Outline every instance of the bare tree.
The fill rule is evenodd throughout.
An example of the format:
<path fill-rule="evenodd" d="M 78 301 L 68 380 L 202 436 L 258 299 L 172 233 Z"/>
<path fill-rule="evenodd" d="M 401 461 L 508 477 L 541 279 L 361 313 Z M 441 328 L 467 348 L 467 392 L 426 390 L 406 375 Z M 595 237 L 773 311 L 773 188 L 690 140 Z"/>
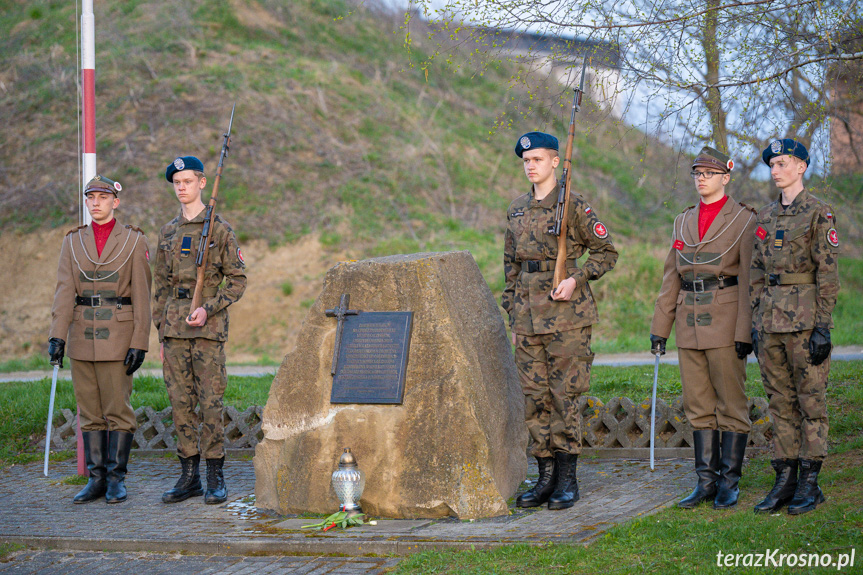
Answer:
<path fill-rule="evenodd" d="M 863 49 L 844 39 L 863 36 L 863 18 L 858 0 L 570 0 L 413 0 L 407 23 L 410 30 L 410 15 L 418 13 L 449 33 L 435 36 L 438 48 L 421 65 L 427 68 L 457 43 L 476 43 L 476 62 L 511 57 L 495 40 L 494 29 L 524 30 L 555 37 L 576 38 L 585 43 L 616 45 L 619 49 L 618 67 L 623 80 L 621 89 L 636 96 L 629 109 L 641 108 L 645 123 L 655 130 L 672 130 L 685 148 L 707 142 L 740 158 L 744 176 L 758 166 L 760 150 L 774 137 L 796 137 L 810 146 L 840 104 L 832 84 L 849 63 L 863 62 Z M 514 79 L 538 87 L 541 83 L 528 72 Z"/>

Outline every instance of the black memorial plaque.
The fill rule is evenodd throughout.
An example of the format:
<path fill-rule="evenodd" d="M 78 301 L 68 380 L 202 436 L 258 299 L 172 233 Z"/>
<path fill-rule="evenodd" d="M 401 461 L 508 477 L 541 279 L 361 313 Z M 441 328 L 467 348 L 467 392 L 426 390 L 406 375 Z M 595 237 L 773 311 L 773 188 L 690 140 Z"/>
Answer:
<path fill-rule="evenodd" d="M 362 312 L 357 315 L 345 316 L 340 350 L 332 387 L 330 403 L 383 404 L 402 404 L 412 325 L 412 312 Z"/>

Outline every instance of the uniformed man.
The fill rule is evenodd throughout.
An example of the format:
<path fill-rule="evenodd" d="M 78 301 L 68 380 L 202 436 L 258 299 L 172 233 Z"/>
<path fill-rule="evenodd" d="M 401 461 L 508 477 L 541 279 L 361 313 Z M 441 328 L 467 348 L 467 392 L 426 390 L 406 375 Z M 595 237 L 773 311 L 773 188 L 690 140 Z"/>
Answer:
<path fill-rule="evenodd" d="M 85 187 L 86 205 L 93 223 L 70 231 L 62 243 L 50 328 L 49 353 L 52 361 L 62 363 L 67 340 L 75 395 L 79 409 L 85 459 L 89 473 L 88 483 L 73 499 L 74 503 L 86 503 L 105 497 L 108 504 L 126 500 L 127 493 L 124 481 L 134 432 L 138 426 L 130 401 L 134 373 L 142 364 L 147 350 L 150 327 L 150 299 L 151 280 L 147 239 L 139 228 L 118 223 L 113 214 L 120 204 L 121 184 L 98 174 Z"/>
<path fill-rule="evenodd" d="M 209 248 L 201 307 L 189 309 L 196 285 L 196 257 L 206 212 L 201 196 L 206 184 L 203 162 L 192 156 L 179 157 L 167 166 L 165 177 L 172 185 L 180 204 L 180 214 L 161 228 L 155 266 L 153 321 L 159 333 L 164 375 L 178 438 L 178 454 L 181 464 L 181 475 L 174 488 L 163 494 L 162 502 L 173 503 L 204 494 L 206 504 L 222 503 L 228 498 L 223 473 L 224 455 L 223 396 L 227 383 L 224 346 L 228 336 L 228 306 L 240 299 L 246 287 L 245 264 L 233 230 L 218 214 L 209 233 Z M 207 461 L 207 491 L 203 492 L 199 471 L 201 453 Z M 200 404 L 201 417 L 194 410 Z"/>
<path fill-rule="evenodd" d="M 532 189 L 509 204 L 505 237 L 504 266 L 506 284 L 501 305 L 508 312 L 518 371 L 525 398 L 526 420 L 531 440 L 529 451 L 538 461 L 539 478 L 534 488 L 517 498 L 518 507 L 537 507 L 548 501 L 548 509 L 570 508 L 579 498 L 576 470 L 578 455 L 581 451 L 581 417 L 577 408 L 578 396 L 589 390 L 590 370 L 594 355 L 590 349 L 591 327 L 599 319 L 588 281 L 599 278 L 614 267 L 618 256 L 606 227 L 583 196 L 571 194 L 567 225 L 567 278 L 552 290 L 558 238 L 548 233 L 548 227 L 553 223 L 559 190 L 554 169 L 559 165 L 558 139 L 546 133 L 530 132 L 519 138 L 514 151 L 521 160 Z M 576 259 L 589 250 L 589 256 L 581 268 L 577 267 Z"/>
<path fill-rule="evenodd" d="M 787 138 L 773 141 L 762 153 L 763 161 L 770 166 L 771 177 L 781 192 L 778 198 L 758 212 L 750 285 L 753 337 L 774 428 L 772 465 L 776 472 L 775 484 L 764 500 L 755 506 L 755 512 L 775 512 L 788 503 L 788 514 L 801 514 L 812 510 L 826 500 L 816 480 L 827 452 L 828 423 L 825 399 L 831 347 L 832 313 L 839 289 L 838 266 L 839 241 L 835 215 L 831 207 L 808 192 L 803 186 L 803 176 L 810 162 L 808 151 L 801 142 Z"/>
<path fill-rule="evenodd" d="M 651 326 L 651 352 L 662 355 L 674 323 L 682 383 L 684 412 L 693 428 L 695 466 L 698 482 L 693 492 L 677 504 L 680 508 L 691 508 L 712 498 L 714 508 L 723 509 L 735 506 L 739 495 L 738 488 L 750 426 L 748 400 L 745 394 L 746 358 L 752 350 L 750 335 L 749 278 L 756 210 L 732 200 L 725 192 L 734 163 L 730 157 L 711 147 L 704 147 L 693 162 L 691 174 L 701 200 L 698 205 L 687 208 L 674 221 L 670 250 L 665 261 L 663 279 Z"/>

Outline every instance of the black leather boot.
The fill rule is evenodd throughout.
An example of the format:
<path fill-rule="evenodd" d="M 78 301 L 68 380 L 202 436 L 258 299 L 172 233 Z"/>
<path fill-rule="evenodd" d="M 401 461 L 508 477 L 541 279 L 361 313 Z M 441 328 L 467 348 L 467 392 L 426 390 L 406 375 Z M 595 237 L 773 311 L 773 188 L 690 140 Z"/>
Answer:
<path fill-rule="evenodd" d="M 716 430 L 694 430 L 693 434 L 695 469 L 698 478 L 698 482 L 694 490 L 685 498 L 678 503 L 678 507 L 685 508 L 692 508 L 703 502 L 714 498 L 717 491 L 716 484 L 719 478 L 720 452 L 720 432 Z"/>
<path fill-rule="evenodd" d="M 788 514 L 793 515 L 802 514 L 814 510 L 817 505 L 827 501 L 816 481 L 822 465 L 822 461 L 818 460 L 805 460 L 801 459 L 799 462 L 799 471 L 800 473 L 797 485 L 793 498 L 788 505 Z"/>
<path fill-rule="evenodd" d="M 721 438 L 720 476 L 717 485 L 717 492 L 712 506 L 716 509 L 726 509 L 734 506 L 738 503 L 739 491 L 738 485 L 742 474 L 742 470 L 748 438 L 748 434 L 725 431 L 721 431 Z"/>
<path fill-rule="evenodd" d="M 216 459 L 206 459 L 207 471 L 207 489 L 205 495 L 205 504 L 216 504 L 224 502 L 227 498 L 227 492 L 223 474 L 224 457 Z"/>
<path fill-rule="evenodd" d="M 547 502 L 549 498 L 555 490 L 557 479 L 556 468 L 554 464 L 554 458 L 550 457 L 543 458 L 537 457 L 539 476 L 535 486 L 531 489 L 519 496 L 516 501 L 516 506 L 522 508 L 528 508 L 537 507 Z"/>
<path fill-rule="evenodd" d="M 124 481 L 133 438 L 133 433 L 117 431 L 108 431 L 108 446 L 106 462 L 107 476 L 106 503 L 118 503 L 126 500 L 127 493 Z"/>
<path fill-rule="evenodd" d="M 557 479 L 554 491 L 548 499 L 548 509 L 552 510 L 565 509 L 573 506 L 575 502 L 579 500 L 579 493 L 577 481 L 577 461 L 578 455 L 561 452 L 555 452 L 555 463 Z"/>
<path fill-rule="evenodd" d="M 203 495 L 203 491 L 199 471 L 200 454 L 186 458 L 178 455 L 182 468 L 181 475 L 173 489 L 163 493 L 162 498 L 163 503 L 174 503 L 184 501 L 190 497 Z"/>
<path fill-rule="evenodd" d="M 88 484 L 74 496 L 73 502 L 77 504 L 88 503 L 104 497 L 106 490 L 106 474 L 107 430 L 97 430 L 95 431 L 82 431 L 85 460 L 89 474 Z"/>
<path fill-rule="evenodd" d="M 754 509 L 755 513 L 772 513 L 780 510 L 785 505 L 791 501 L 797 487 L 798 460 L 794 459 L 777 459 L 770 462 L 776 473 L 776 477 L 773 488 L 761 502 L 755 505 Z"/>

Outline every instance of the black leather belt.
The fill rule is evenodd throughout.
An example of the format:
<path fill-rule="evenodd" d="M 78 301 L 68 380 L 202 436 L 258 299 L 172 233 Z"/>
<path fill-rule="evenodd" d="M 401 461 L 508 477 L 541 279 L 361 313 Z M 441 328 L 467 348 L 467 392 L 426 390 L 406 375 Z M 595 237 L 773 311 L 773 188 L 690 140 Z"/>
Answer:
<path fill-rule="evenodd" d="M 132 305 L 132 297 L 102 297 L 99 293 L 94 296 L 90 297 L 75 296 L 75 304 L 88 306 L 96 308 L 101 307 L 104 305 L 115 305 L 119 307 L 123 305 Z"/>
<path fill-rule="evenodd" d="M 556 262 L 555 260 L 529 260 L 520 262 L 522 266 L 522 271 L 529 273 L 545 272 L 554 270 Z"/>
<path fill-rule="evenodd" d="M 686 291 L 700 293 L 738 285 L 738 280 L 737 276 L 730 276 L 726 277 L 705 279 L 697 279 L 693 281 L 688 281 L 681 278 L 681 290 Z"/>
<path fill-rule="evenodd" d="M 781 274 L 768 274 L 765 279 L 768 286 L 786 285 L 815 284 L 815 275 L 812 273 L 783 273 Z"/>
<path fill-rule="evenodd" d="M 186 288 L 174 288 L 174 299 L 191 299 L 193 296 L 194 290 Z"/>

